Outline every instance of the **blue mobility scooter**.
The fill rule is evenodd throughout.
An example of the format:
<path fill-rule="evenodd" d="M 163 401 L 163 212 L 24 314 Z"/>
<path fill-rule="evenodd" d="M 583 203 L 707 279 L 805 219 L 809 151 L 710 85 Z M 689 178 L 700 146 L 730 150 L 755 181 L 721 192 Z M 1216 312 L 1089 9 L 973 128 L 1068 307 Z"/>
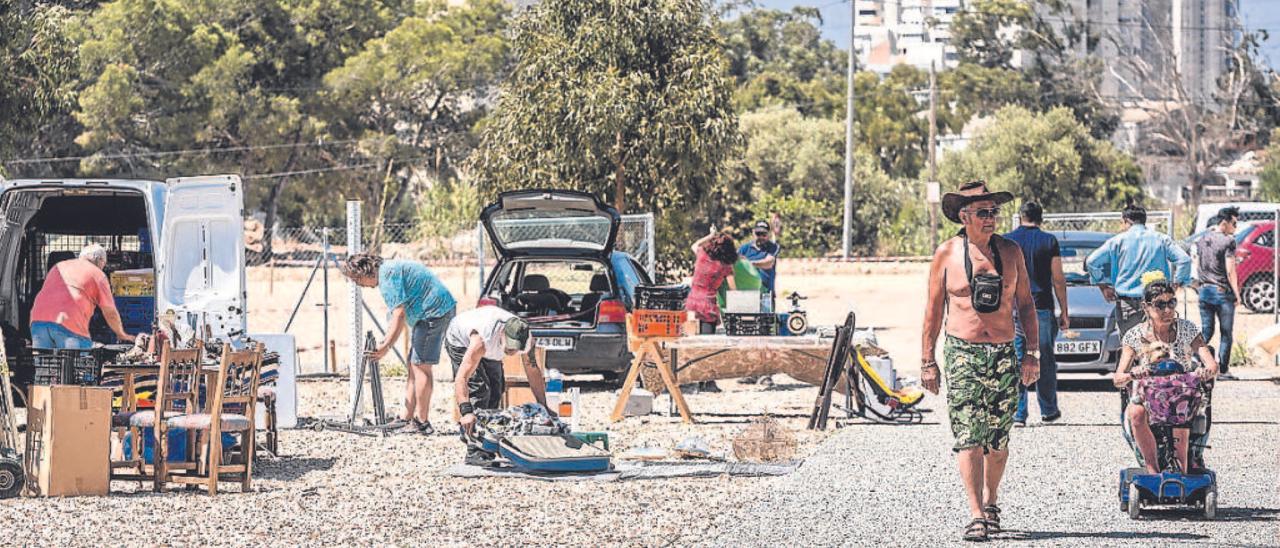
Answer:
<path fill-rule="evenodd" d="M 1176 398 L 1183 412 L 1166 413 L 1158 402 L 1148 402 L 1148 412 L 1151 417 L 1151 428 L 1156 441 L 1159 473 L 1153 474 L 1147 472 L 1126 414 L 1130 399 L 1130 389 L 1121 390 L 1121 420 L 1124 436 L 1135 454 L 1139 467 L 1123 469 L 1120 474 L 1119 497 L 1121 510 L 1128 513 L 1131 519 L 1139 519 L 1143 508 L 1166 507 L 1199 508 L 1206 519 L 1214 519 L 1217 513 L 1218 493 L 1215 472 L 1205 466 L 1203 455 L 1211 425 L 1211 383 L 1202 383 L 1194 374 L 1182 373 L 1180 365 L 1161 362 L 1151 369 L 1153 378 L 1160 377 L 1166 387 L 1171 383 L 1178 386 Z M 1183 472 L 1182 457 L 1176 449 L 1174 429 L 1189 429 L 1187 459 L 1191 462 L 1187 472 Z"/>

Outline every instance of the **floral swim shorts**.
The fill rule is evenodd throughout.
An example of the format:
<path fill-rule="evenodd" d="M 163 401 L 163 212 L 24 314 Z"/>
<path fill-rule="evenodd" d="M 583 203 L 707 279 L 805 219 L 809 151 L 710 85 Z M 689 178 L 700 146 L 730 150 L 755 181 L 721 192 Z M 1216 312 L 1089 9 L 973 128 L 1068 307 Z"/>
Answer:
<path fill-rule="evenodd" d="M 1013 343 L 973 343 L 947 335 L 943 350 L 947 388 L 948 412 L 951 426 L 956 442 L 953 450 L 958 451 L 980 447 L 984 453 L 1007 448 L 1015 410 L 1017 406 L 1019 378 L 1015 351 Z"/>

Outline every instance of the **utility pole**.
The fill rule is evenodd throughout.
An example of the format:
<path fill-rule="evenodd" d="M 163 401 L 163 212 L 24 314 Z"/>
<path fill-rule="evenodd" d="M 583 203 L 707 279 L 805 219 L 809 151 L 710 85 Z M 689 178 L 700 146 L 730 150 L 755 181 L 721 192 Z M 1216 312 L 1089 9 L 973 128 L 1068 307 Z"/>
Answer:
<path fill-rule="evenodd" d="M 936 105 L 937 101 L 936 84 L 936 70 L 935 63 L 931 62 L 929 76 L 929 112 L 928 119 L 929 123 L 928 134 L 928 183 L 933 184 L 937 182 L 936 160 L 937 150 L 937 134 Z M 929 213 L 930 225 L 930 249 L 936 249 L 938 244 L 937 239 L 937 218 L 935 205 L 931 202 L 927 204 Z"/>
<path fill-rule="evenodd" d="M 850 42 L 848 55 L 847 82 L 845 171 L 842 247 L 842 257 L 846 260 L 850 258 L 851 244 L 851 229 L 853 206 L 852 202 L 853 194 L 854 134 L 854 84 L 856 69 L 856 36 L 857 0 L 849 0 L 851 21 L 850 28 Z"/>

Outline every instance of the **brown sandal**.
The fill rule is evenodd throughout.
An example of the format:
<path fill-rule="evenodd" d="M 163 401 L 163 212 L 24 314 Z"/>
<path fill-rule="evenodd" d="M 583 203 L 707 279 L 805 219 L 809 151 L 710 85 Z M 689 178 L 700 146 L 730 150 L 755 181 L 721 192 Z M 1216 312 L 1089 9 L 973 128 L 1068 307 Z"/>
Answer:
<path fill-rule="evenodd" d="M 983 518 L 974 518 L 966 527 L 963 536 L 963 540 L 971 542 L 985 542 L 989 540 L 988 531 L 988 524 Z"/>
<path fill-rule="evenodd" d="M 983 509 L 984 516 L 987 524 L 988 534 L 998 534 L 1002 532 L 1000 521 L 1000 517 L 1001 509 L 995 505 L 988 505 Z"/>

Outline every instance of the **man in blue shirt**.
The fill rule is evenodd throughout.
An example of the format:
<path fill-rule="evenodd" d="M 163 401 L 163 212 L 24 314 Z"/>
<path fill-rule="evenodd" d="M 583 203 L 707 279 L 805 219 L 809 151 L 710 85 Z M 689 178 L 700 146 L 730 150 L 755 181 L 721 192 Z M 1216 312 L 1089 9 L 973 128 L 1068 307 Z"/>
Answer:
<path fill-rule="evenodd" d="M 752 264 L 759 271 L 762 285 L 771 295 L 775 295 L 776 269 L 776 260 L 781 248 L 775 239 L 773 230 L 769 222 L 761 220 L 754 225 L 753 230 L 754 239 L 739 248 L 738 253 Z M 775 214 L 774 219 L 776 224 L 778 218 Z"/>
<path fill-rule="evenodd" d="M 1146 226 L 1146 211 L 1142 206 L 1128 205 L 1121 213 L 1128 230 L 1114 236 L 1089 255 L 1086 262 L 1092 283 L 1097 284 L 1108 302 L 1116 302 L 1117 321 L 1121 338 L 1131 328 L 1146 320 L 1142 304 L 1143 286 L 1141 279 L 1146 272 L 1161 271 L 1168 279 L 1173 280 L 1175 288 L 1190 284 L 1191 257 L 1166 235 L 1150 229 Z"/>
<path fill-rule="evenodd" d="M 1060 326 L 1064 331 L 1069 325 L 1068 303 L 1059 243 L 1055 236 L 1038 228 L 1043 218 L 1043 209 L 1037 202 L 1024 202 L 1020 210 L 1021 226 L 1004 236 L 1018 244 L 1022 251 L 1028 274 L 1037 316 L 1039 350 L 1040 376 L 1036 383 L 1036 392 L 1043 422 L 1050 423 L 1062 417 L 1057 403 L 1056 360 L 1053 346 Z M 1019 384 L 1019 399 L 1014 418 L 1014 426 L 1025 426 L 1028 415 L 1027 385 Z M 1020 362 L 1026 346 L 1026 336 L 1019 321 L 1015 338 L 1015 349 Z M 1054 313 L 1055 295 L 1061 316 L 1055 322 Z"/>
<path fill-rule="evenodd" d="M 443 339 L 447 328 L 455 314 L 456 302 L 447 288 L 431 270 L 418 262 L 397 260 L 385 261 L 379 256 L 367 254 L 357 254 L 349 257 L 342 266 L 342 272 L 359 286 L 369 288 L 377 287 L 390 311 L 390 320 L 385 341 L 370 354 L 376 360 L 386 355 L 407 325 L 411 330 L 411 353 L 409 362 L 404 414 L 387 428 L 398 428 L 401 433 L 435 434 L 429 421 L 430 403 L 433 385 L 432 367 L 439 361 Z"/>
<path fill-rule="evenodd" d="M 770 293 L 771 302 L 776 303 L 776 262 L 780 247 L 775 238 L 774 226 L 763 220 L 759 220 L 753 227 L 753 240 L 741 246 L 737 253 L 755 266 L 760 275 L 761 287 Z M 761 377 L 746 377 L 741 380 L 745 384 L 754 384 L 758 382 L 767 386 L 773 385 L 771 375 Z M 780 225 L 779 216 L 775 213 L 773 217 L 774 225 Z M 780 226 L 775 227 L 780 230 Z"/>

